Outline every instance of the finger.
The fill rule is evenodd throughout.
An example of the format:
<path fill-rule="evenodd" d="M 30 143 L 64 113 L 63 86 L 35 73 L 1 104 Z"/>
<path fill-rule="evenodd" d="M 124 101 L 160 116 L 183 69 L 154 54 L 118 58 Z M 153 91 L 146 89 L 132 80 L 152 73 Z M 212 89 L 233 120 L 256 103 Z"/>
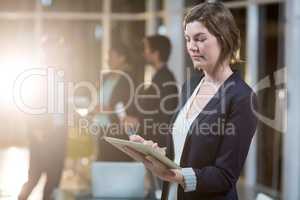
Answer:
<path fill-rule="evenodd" d="M 152 148 L 158 148 L 158 144 L 156 143 L 155 142 L 152 146 Z"/>
<path fill-rule="evenodd" d="M 130 141 L 138 142 L 143 143 L 145 141 L 144 138 L 140 137 L 142 136 L 136 135 L 131 135 L 130 137 Z"/>
<path fill-rule="evenodd" d="M 176 173 L 175 172 L 171 170 L 167 170 L 166 176 L 168 176 L 170 178 L 175 178 L 176 177 Z"/>
<path fill-rule="evenodd" d="M 159 176 L 159 178 L 165 181 L 173 183 L 171 182 L 174 182 L 173 178 L 171 176 L 165 175 L 161 175 L 163 176 Z"/>
<path fill-rule="evenodd" d="M 171 181 L 171 180 L 175 179 L 176 175 L 171 171 L 169 170 L 165 170 L 161 172 L 160 173 L 160 177 L 161 177 L 166 180 Z"/>
<path fill-rule="evenodd" d="M 176 169 L 170 169 L 170 170 L 173 174 L 174 176 L 178 176 L 178 171 L 180 170 Z"/>

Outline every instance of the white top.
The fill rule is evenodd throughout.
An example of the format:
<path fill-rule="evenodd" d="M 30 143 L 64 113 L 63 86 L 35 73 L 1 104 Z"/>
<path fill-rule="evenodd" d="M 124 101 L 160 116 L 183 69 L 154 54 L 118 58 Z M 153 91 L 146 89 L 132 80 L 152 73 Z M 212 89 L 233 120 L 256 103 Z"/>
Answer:
<path fill-rule="evenodd" d="M 202 79 L 196 88 L 191 96 L 187 101 L 184 106 L 180 111 L 177 117 L 173 126 L 172 133 L 173 140 L 174 144 L 174 155 L 175 157 L 174 162 L 179 165 L 184 146 L 185 140 L 191 125 L 200 112 L 202 110 L 198 110 L 198 112 L 194 112 L 192 116 L 191 117 L 187 119 L 187 113 L 196 95 L 197 94 L 204 79 Z M 168 200 L 177 200 L 177 190 L 178 184 L 176 183 L 171 183 L 169 189 Z"/>

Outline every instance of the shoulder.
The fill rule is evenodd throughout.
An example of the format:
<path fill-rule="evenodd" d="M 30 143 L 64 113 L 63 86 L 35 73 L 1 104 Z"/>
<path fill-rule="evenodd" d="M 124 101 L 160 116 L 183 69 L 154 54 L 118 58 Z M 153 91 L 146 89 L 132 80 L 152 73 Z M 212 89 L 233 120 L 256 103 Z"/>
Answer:
<path fill-rule="evenodd" d="M 224 84 L 229 95 L 230 96 L 236 100 L 239 100 L 250 96 L 255 94 L 253 90 L 241 77 L 238 73 L 239 72 L 235 72 L 230 79 L 226 84 Z"/>
<path fill-rule="evenodd" d="M 244 81 L 238 73 L 239 72 L 235 72 L 231 78 L 224 84 L 225 95 L 227 100 L 231 104 L 232 108 L 239 105 L 247 105 L 253 107 L 257 107 L 257 97 L 255 93 L 251 87 Z"/>
<path fill-rule="evenodd" d="M 163 67 L 161 70 L 160 69 L 157 73 L 154 79 L 156 79 L 156 80 L 165 82 L 168 81 L 176 82 L 175 77 L 172 71 L 166 66 L 167 67 Z"/>

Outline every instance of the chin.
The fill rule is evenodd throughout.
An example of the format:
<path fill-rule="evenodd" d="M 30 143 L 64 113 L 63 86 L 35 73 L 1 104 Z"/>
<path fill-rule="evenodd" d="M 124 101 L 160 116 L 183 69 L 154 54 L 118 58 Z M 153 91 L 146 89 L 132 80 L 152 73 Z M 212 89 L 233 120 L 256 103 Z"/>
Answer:
<path fill-rule="evenodd" d="M 199 70 L 205 70 L 205 69 L 204 65 L 198 62 L 194 62 L 193 65 L 194 65 L 194 69 Z"/>

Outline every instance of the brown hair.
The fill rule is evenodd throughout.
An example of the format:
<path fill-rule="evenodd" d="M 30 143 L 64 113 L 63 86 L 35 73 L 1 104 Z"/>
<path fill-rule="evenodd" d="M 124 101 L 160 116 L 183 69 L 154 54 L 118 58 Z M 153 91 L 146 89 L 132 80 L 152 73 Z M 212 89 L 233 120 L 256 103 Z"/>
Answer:
<path fill-rule="evenodd" d="M 200 4 L 196 6 L 189 10 L 184 19 L 183 25 L 185 30 L 187 24 L 196 21 L 201 22 L 207 29 L 211 34 L 215 36 L 221 48 L 221 51 L 218 60 L 216 64 L 217 66 L 223 63 L 227 59 L 229 58 L 231 62 L 235 62 L 240 61 L 237 54 L 240 47 L 240 32 L 231 13 L 228 8 L 225 7 L 223 3 L 219 2 L 205 2 L 207 3 Z"/>
<path fill-rule="evenodd" d="M 172 49 L 171 43 L 168 37 L 162 35 L 156 34 L 157 35 L 153 35 L 145 37 L 144 40 L 146 40 L 148 43 L 151 50 L 152 51 L 158 51 L 160 59 L 164 62 L 167 62 L 169 58 L 171 51 L 171 47 Z"/>

